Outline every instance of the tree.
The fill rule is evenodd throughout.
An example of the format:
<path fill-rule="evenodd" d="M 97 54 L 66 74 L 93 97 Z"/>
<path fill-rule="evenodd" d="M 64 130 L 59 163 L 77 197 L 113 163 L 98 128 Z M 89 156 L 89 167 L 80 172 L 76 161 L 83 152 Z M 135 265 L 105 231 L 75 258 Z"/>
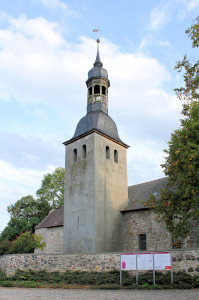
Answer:
<path fill-rule="evenodd" d="M 11 216 L 11 218 L 17 218 L 21 220 L 24 219 L 26 219 L 26 221 L 29 221 L 32 217 L 36 216 L 38 212 L 37 209 L 37 202 L 34 198 L 33 196 L 29 195 L 24 197 L 23 197 L 15 203 L 11 205 L 8 206 L 7 209 Z"/>
<path fill-rule="evenodd" d="M 183 116 L 180 129 L 176 130 L 171 134 L 171 138 L 168 144 L 168 150 L 163 150 L 168 154 L 163 165 L 164 172 L 168 177 L 168 182 L 165 188 L 162 189 L 160 197 L 153 195 L 150 198 L 146 203 L 157 213 L 158 219 L 164 220 L 167 228 L 171 233 L 174 243 L 175 244 L 179 237 L 182 239 L 186 238 L 190 232 L 193 222 L 199 218 L 199 100 L 199 61 L 191 62 L 190 63 L 186 55 L 183 60 L 177 63 L 175 69 L 179 72 L 184 71 L 184 86 L 180 88 L 175 89 L 178 98 L 184 101 L 182 114 Z M 194 23 L 186 32 L 193 42 L 193 47 L 199 47 L 199 16 Z"/>
<path fill-rule="evenodd" d="M 11 218 L 7 225 L 2 232 L 0 237 L 0 241 L 4 241 L 7 240 L 11 241 L 15 239 L 21 233 L 29 229 L 29 225 L 27 221 L 24 219 L 21 220 L 17 218 Z"/>
<path fill-rule="evenodd" d="M 59 167 L 61 168 L 56 168 L 54 172 L 52 174 L 48 173 L 47 175 L 44 175 L 44 179 L 42 181 L 42 185 L 40 189 L 36 192 L 37 198 L 38 196 L 38 201 L 47 201 L 50 205 L 51 209 L 57 209 L 63 206 L 64 202 L 64 186 L 65 172 L 64 168 Z"/>
<path fill-rule="evenodd" d="M 49 204 L 46 200 L 38 200 L 34 199 L 34 197 L 30 195 L 23 197 L 15 203 L 11 205 L 9 205 L 7 209 L 11 216 L 11 218 L 8 224 L 2 232 L 0 238 L 0 240 L 7 240 L 11 241 L 16 238 L 19 234 L 28 230 L 33 233 L 34 232 L 34 228 L 46 217 L 51 209 L 50 205 Z"/>
<path fill-rule="evenodd" d="M 27 230 L 34 234 L 34 228 L 49 214 L 50 210 L 59 208 L 63 205 L 64 197 L 64 179 L 65 173 L 64 168 L 58 168 L 51 174 L 44 175 L 41 187 L 36 193 L 38 197 L 36 199 L 30 195 L 23 197 L 15 203 L 11 205 L 9 205 L 7 209 L 11 216 L 10 221 L 1 234 L 0 241 L 4 241 L 7 240 L 11 241 L 15 239 L 19 235 Z"/>
<path fill-rule="evenodd" d="M 184 101 L 184 107 L 183 114 L 186 115 L 186 109 L 188 109 L 189 105 L 187 106 L 190 102 L 199 100 L 199 60 L 191 62 L 187 59 L 187 55 L 185 55 L 183 60 L 182 61 L 178 61 L 175 67 L 173 68 L 177 70 L 177 72 L 181 72 L 185 71 L 183 76 L 185 85 L 182 87 L 174 89 L 178 98 Z M 196 23 L 194 24 L 189 28 L 185 31 L 193 42 L 192 44 L 192 48 L 199 47 L 199 15 L 196 19 Z"/>
<path fill-rule="evenodd" d="M 34 199 L 33 195 L 30 195 L 23 197 L 15 203 L 11 205 L 9 205 L 7 209 L 11 216 L 11 219 L 15 218 L 16 219 L 21 220 L 25 220 L 31 224 L 33 225 L 39 222 L 45 217 L 46 217 L 51 209 L 50 205 L 46 199 Z"/>
<path fill-rule="evenodd" d="M 31 234 L 31 233 L 27 231 L 25 232 L 20 234 L 16 239 L 17 240 L 12 241 L 7 253 L 11 254 L 26 253 L 33 253 L 35 249 L 39 249 L 44 250 L 45 245 L 46 246 L 45 242 L 41 242 L 42 238 L 42 237 L 35 234 Z"/>

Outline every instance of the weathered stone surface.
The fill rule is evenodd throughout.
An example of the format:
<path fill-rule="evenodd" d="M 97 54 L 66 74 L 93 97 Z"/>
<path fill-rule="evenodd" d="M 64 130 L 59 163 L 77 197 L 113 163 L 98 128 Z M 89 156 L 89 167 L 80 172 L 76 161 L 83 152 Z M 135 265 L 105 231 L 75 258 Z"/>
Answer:
<path fill-rule="evenodd" d="M 100 254 L 78 255 L 56 254 L 32 254 L 10 255 L 0 256 L 0 267 L 4 273 L 8 276 L 14 274 L 18 269 L 25 270 L 31 269 L 36 271 L 43 270 L 50 272 L 58 271 L 63 272 L 67 270 L 73 270 L 94 271 L 99 272 L 103 271 L 108 270 L 120 269 L 120 253 L 108 253 L 104 254 Z M 199 250 L 172 250 L 173 266 L 173 271 L 179 271 L 188 272 L 191 274 L 198 274 L 199 270 L 199 263 L 195 258 L 199 256 Z M 192 258 L 189 260 L 186 258 Z"/>
<path fill-rule="evenodd" d="M 139 249 L 139 234 L 146 234 L 146 238 L 147 250 L 152 251 L 157 251 L 168 250 L 172 248 L 171 237 L 170 233 L 167 230 L 164 221 L 157 221 L 157 216 L 153 212 L 148 209 L 142 209 L 138 210 L 123 212 L 123 242 L 125 251 L 129 250 L 138 251 Z M 198 231 L 199 233 L 198 223 L 194 221 L 190 236 L 187 237 L 182 243 L 182 249 L 191 249 L 198 248 L 199 244 L 199 236 Z M 193 259 L 189 257 L 188 259 Z"/>
<path fill-rule="evenodd" d="M 124 238 L 124 250 L 127 251 L 133 250 L 134 251 L 139 251 L 139 234 L 146 234 L 146 238 L 147 250 L 157 251 L 158 250 L 166 250 L 171 249 L 171 238 L 163 222 L 156 222 L 156 216 L 149 210 L 138 210 L 136 211 L 132 211 L 123 213 L 123 224 L 124 228 L 123 229 L 124 235 L 123 240 Z"/>
<path fill-rule="evenodd" d="M 45 252 L 48 253 L 62 253 L 63 251 L 63 226 L 59 226 L 57 227 L 44 228 L 36 229 L 35 232 L 36 234 L 41 236 L 43 237 L 42 240 L 43 241 L 46 243 Z M 36 254 L 42 253 L 42 251 L 38 249 L 36 249 L 35 251 L 35 255 Z"/>

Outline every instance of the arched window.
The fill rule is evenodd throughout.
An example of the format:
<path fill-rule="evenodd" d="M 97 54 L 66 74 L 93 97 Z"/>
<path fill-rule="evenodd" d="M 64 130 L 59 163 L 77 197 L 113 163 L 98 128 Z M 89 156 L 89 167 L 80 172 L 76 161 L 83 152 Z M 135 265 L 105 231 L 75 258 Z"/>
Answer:
<path fill-rule="evenodd" d="M 114 150 L 114 162 L 118 163 L 118 151 L 116 150 Z"/>
<path fill-rule="evenodd" d="M 100 86 L 99 85 L 95 85 L 94 88 L 94 94 L 99 94 L 100 92 Z"/>
<path fill-rule="evenodd" d="M 86 145 L 83 145 L 82 148 L 82 157 L 83 159 L 86 158 Z"/>
<path fill-rule="evenodd" d="M 92 95 L 92 87 L 90 87 L 89 90 L 89 96 Z"/>
<path fill-rule="evenodd" d="M 106 95 L 106 87 L 104 86 L 102 86 L 102 94 L 105 95 Z"/>
<path fill-rule="evenodd" d="M 74 149 L 73 152 L 73 161 L 76 162 L 77 162 L 77 149 Z"/>
<path fill-rule="evenodd" d="M 110 159 L 110 149 L 107 145 L 106 148 L 106 159 Z"/>

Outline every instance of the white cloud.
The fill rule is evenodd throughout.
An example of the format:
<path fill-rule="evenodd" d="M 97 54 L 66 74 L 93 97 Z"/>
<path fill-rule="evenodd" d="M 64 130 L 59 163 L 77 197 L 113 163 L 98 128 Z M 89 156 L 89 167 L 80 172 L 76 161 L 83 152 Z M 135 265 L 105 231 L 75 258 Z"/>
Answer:
<path fill-rule="evenodd" d="M 150 14 L 150 18 L 149 29 L 153 31 L 158 31 L 158 30 L 162 29 L 162 27 L 170 21 L 172 14 L 172 9 L 171 7 L 172 3 L 171 1 L 167 1 L 164 3 L 162 2 L 152 9 L 152 10 Z"/>
<path fill-rule="evenodd" d="M 23 168 L 16 168 L 8 162 L 1 160 L 0 161 L 0 179 L 2 180 L 6 180 L 14 182 L 18 184 L 21 184 L 32 187 L 38 186 L 41 181 L 41 179 L 45 173 L 51 172 L 56 168 L 53 166 L 48 166 L 46 170 L 41 170 L 41 171 Z"/>
<path fill-rule="evenodd" d="M 66 9 L 67 7 L 67 5 L 63 2 L 59 0 L 36 0 L 38 1 L 42 3 L 42 4 L 48 8 L 54 9 L 57 8 Z"/>
<path fill-rule="evenodd" d="M 49 22 L 42 18 L 28 19 L 23 15 L 16 19 L 9 19 L 9 25 L 8 29 L 0 30 L 0 63 L 1 67 L 0 80 L 0 94 L 2 94 L 4 100 L 13 99 L 19 103 L 35 105 L 35 111 L 41 114 L 40 105 L 42 104 L 51 106 L 61 110 L 68 122 L 67 126 L 75 128 L 77 120 L 73 116 L 80 117 L 85 110 L 86 102 L 86 88 L 85 81 L 87 78 L 87 71 L 91 68 L 95 58 L 96 52 L 96 44 L 92 39 L 85 37 L 81 37 L 79 43 L 73 45 L 67 42 L 59 31 L 59 26 L 55 23 Z M 111 83 L 109 94 L 110 111 L 122 114 L 124 119 L 130 121 L 132 117 L 137 118 L 141 116 L 153 124 L 154 120 L 158 120 L 161 125 L 165 126 L 167 119 L 171 120 L 171 127 L 175 124 L 177 119 L 176 112 L 180 110 L 179 106 L 173 103 L 178 103 L 175 97 L 164 91 L 163 84 L 165 81 L 170 82 L 170 75 L 164 66 L 159 63 L 156 59 L 142 54 L 122 53 L 116 45 L 105 39 L 103 39 L 100 47 L 101 55 L 104 66 L 109 72 Z"/>
<path fill-rule="evenodd" d="M 85 83 L 88 71 L 92 66 L 96 53 L 96 42 L 86 37 L 80 37 L 78 44 L 71 44 L 64 38 L 58 25 L 43 18 L 28 19 L 26 16 L 22 15 L 18 18 L 5 17 L 8 24 L 6 28 L 0 30 L 0 63 L 1 67 L 0 78 L 0 101 L 13 101 L 22 106 L 30 105 L 36 116 L 43 115 L 43 109 L 47 115 L 49 106 L 53 107 L 59 117 L 56 122 L 60 124 L 60 137 L 64 136 L 68 139 L 72 137 L 76 125 L 80 118 L 85 114 L 87 89 Z M 134 184 L 138 179 L 151 180 L 150 176 L 161 176 L 161 171 L 159 165 L 163 155 L 161 151 L 164 147 L 159 141 L 167 139 L 170 132 L 178 123 L 180 107 L 175 97 L 164 90 L 163 85 L 171 81 L 170 75 L 166 68 L 155 59 L 141 53 L 122 53 L 119 48 L 108 40 L 102 39 L 100 49 L 103 65 L 108 70 L 111 83 L 109 94 L 109 111 L 118 126 L 121 139 L 130 144 L 134 150 L 129 152 L 129 166 L 133 168 L 129 172 L 129 183 Z M 10 204 L 9 199 L 15 201 L 20 197 L 35 191 L 39 186 L 42 176 L 53 168 L 47 166 L 52 164 L 45 159 L 46 168 L 42 167 L 42 170 L 16 167 L 16 164 L 1 159 L 0 164 L 0 178 L 3 183 L 0 187 L 0 199 Z M 57 142 L 56 131 L 49 126 L 47 132 L 42 129 L 44 120 L 39 128 L 38 136 L 46 141 L 46 145 L 52 145 L 52 140 Z M 20 155 L 27 160 L 37 160 L 39 151 L 33 148 L 30 153 L 31 132 L 24 143 L 28 143 L 28 147 L 24 147 L 23 151 L 19 150 Z M 153 30 L 164 23 L 164 16 L 155 19 L 155 12 L 152 24 Z M 48 152 L 42 143 L 40 154 L 46 157 Z M 23 128 L 22 133 L 27 131 Z"/>
<path fill-rule="evenodd" d="M 130 177 L 134 176 L 134 180 L 133 184 L 137 184 L 164 177 L 163 169 L 161 168 L 160 163 L 161 165 L 164 161 L 162 154 L 162 150 L 160 145 L 156 142 L 148 140 L 144 140 L 140 141 L 139 139 L 135 139 L 133 142 L 134 147 L 130 148 L 128 151 L 128 177 Z M 133 185 L 130 179 L 129 181 L 129 185 Z M 151 168 L 153 168 L 153 176 L 151 173 Z M 143 165 L 143 161 L 145 162 Z"/>
<path fill-rule="evenodd" d="M 2 231 L 8 222 L 10 217 L 7 211 L 7 206 L 14 203 L 22 197 L 30 194 L 34 195 L 36 191 L 41 185 L 41 181 L 44 175 L 45 174 L 53 172 L 55 168 L 54 166 L 49 166 L 44 170 L 36 170 L 24 168 L 17 168 L 13 165 L 6 161 L 0 160 L 0 209 L 1 215 L 0 232 Z"/>
<path fill-rule="evenodd" d="M 181 7 L 180 12 L 179 10 L 178 17 L 181 19 L 183 19 L 187 17 L 187 16 L 191 11 L 199 9 L 199 0 L 176 0 L 176 1 Z"/>

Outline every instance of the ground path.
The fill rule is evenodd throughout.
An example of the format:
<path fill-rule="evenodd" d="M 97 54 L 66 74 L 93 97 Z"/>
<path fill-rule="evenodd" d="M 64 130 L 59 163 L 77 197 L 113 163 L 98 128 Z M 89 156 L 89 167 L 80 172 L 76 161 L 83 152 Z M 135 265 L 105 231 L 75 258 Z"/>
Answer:
<path fill-rule="evenodd" d="M 64 299 L 69 300 L 100 300 L 104 300 L 108 299 L 113 300 L 195 300 L 199 300 L 199 289 L 187 290 L 152 290 L 154 291 L 146 290 L 137 290 L 139 291 L 131 290 L 79 290 L 75 289 L 71 290 L 67 289 L 43 289 L 33 288 L 0 288 L 0 300 L 42 300 L 46 299 L 51 300 L 60 300 Z"/>

